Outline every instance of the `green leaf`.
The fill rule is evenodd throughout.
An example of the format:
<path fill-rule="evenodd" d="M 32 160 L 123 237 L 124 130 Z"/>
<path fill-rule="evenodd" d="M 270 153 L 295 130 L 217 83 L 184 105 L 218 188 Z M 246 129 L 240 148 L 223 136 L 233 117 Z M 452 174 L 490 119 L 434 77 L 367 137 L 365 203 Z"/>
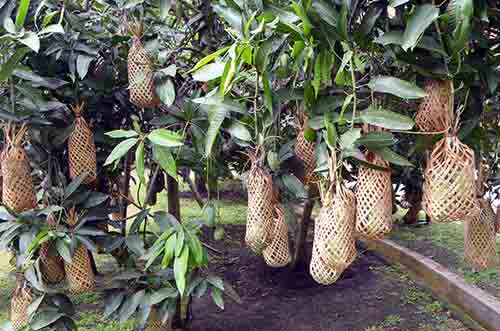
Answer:
<path fill-rule="evenodd" d="M 329 119 L 327 115 L 325 113 L 324 120 L 326 131 L 325 136 L 325 140 L 328 146 L 331 150 L 334 150 L 336 146 L 337 138 L 337 134 L 335 126 Z"/>
<path fill-rule="evenodd" d="M 224 301 L 222 295 L 222 291 L 219 289 L 215 287 L 214 286 L 211 290 L 211 295 L 214 302 L 217 306 L 223 310 L 224 310 Z"/>
<path fill-rule="evenodd" d="M 373 151 L 385 160 L 391 163 L 401 166 L 409 167 L 413 167 L 413 164 L 407 160 L 407 159 L 400 155 L 394 152 L 389 148 L 384 148 Z"/>
<path fill-rule="evenodd" d="M 316 58 L 314 66 L 314 76 L 313 83 L 312 83 L 315 93 L 315 97 L 317 98 L 321 85 L 322 79 L 322 57 L 323 59 L 322 53 L 319 53 L 317 57 Z"/>
<path fill-rule="evenodd" d="M 238 59 L 235 54 L 229 63 L 227 63 L 221 80 L 221 87 L 220 92 L 221 96 L 222 96 L 226 95 L 229 91 L 235 75 L 237 70 L 238 63 L 239 63 Z"/>
<path fill-rule="evenodd" d="M 321 1 L 315 1 L 312 6 L 323 21 L 334 27 L 337 27 L 338 17 L 339 15 L 337 11 L 329 4 L 325 1 L 323 0 L 319 0 Z"/>
<path fill-rule="evenodd" d="M 227 130 L 231 135 L 232 137 L 245 141 L 251 141 L 252 139 L 250 132 L 247 128 L 246 126 L 235 120 L 236 121 L 233 121 L 229 128 Z"/>
<path fill-rule="evenodd" d="M 294 196 L 299 199 L 304 199 L 308 197 L 308 193 L 303 184 L 297 177 L 292 174 L 286 174 L 282 176 L 283 183 Z"/>
<path fill-rule="evenodd" d="M 86 76 L 91 63 L 94 59 L 94 57 L 83 54 L 79 54 L 77 58 L 76 64 L 77 68 L 77 72 L 81 80 L 82 79 L 83 80 Z"/>
<path fill-rule="evenodd" d="M 365 123 L 388 129 L 397 130 L 411 130 L 415 124 L 414 120 L 410 117 L 393 112 L 384 110 L 367 110 L 361 114 L 360 119 Z"/>
<path fill-rule="evenodd" d="M 394 8 L 401 5 L 406 3 L 410 1 L 411 0 L 390 0 L 389 2 L 389 6 L 394 7 Z"/>
<path fill-rule="evenodd" d="M 120 159 L 134 146 L 135 146 L 139 139 L 135 138 L 130 138 L 128 139 L 123 141 L 115 147 L 107 158 L 104 164 L 105 166 L 110 164 Z"/>
<path fill-rule="evenodd" d="M 172 0 L 160 0 L 160 17 L 161 21 L 165 21 L 168 16 L 170 9 L 172 6 Z"/>
<path fill-rule="evenodd" d="M 18 29 L 20 29 L 24 27 L 25 22 L 29 9 L 31 0 L 20 0 L 15 22 L 16 25 Z"/>
<path fill-rule="evenodd" d="M 215 52 L 201 59 L 188 73 L 191 73 L 199 69 L 212 61 L 219 56 L 225 53 L 230 48 L 229 46 L 218 50 Z"/>
<path fill-rule="evenodd" d="M 135 157 L 135 161 L 136 171 L 139 178 L 142 183 L 146 183 L 145 174 L 145 154 L 144 141 L 141 141 L 138 146 L 136 150 Z"/>
<path fill-rule="evenodd" d="M 23 38 L 17 40 L 31 49 L 37 53 L 39 53 L 38 52 L 40 48 L 40 40 L 37 34 L 36 34 L 32 32 L 29 32 L 25 33 Z"/>
<path fill-rule="evenodd" d="M 218 135 L 222 124 L 228 112 L 228 108 L 221 106 L 211 106 L 208 112 L 209 127 L 207 131 L 206 137 L 205 148 L 205 156 L 209 157 L 212 151 L 213 146 Z"/>
<path fill-rule="evenodd" d="M 222 291 L 224 291 L 224 282 L 220 277 L 212 275 L 211 275 L 207 277 L 207 282 L 214 286 Z"/>
<path fill-rule="evenodd" d="M 179 295 L 177 289 L 172 287 L 173 288 L 163 288 L 153 293 L 150 300 L 152 305 L 156 305 L 168 298 L 175 298 Z"/>
<path fill-rule="evenodd" d="M 186 276 L 188 264 L 189 253 L 189 249 L 185 247 L 179 257 L 175 258 L 174 265 L 174 274 L 177 287 L 181 296 L 183 296 L 185 288 L 186 288 Z"/>
<path fill-rule="evenodd" d="M 196 71 L 192 74 L 193 80 L 206 82 L 220 77 L 223 75 L 226 64 L 227 63 L 211 63 L 204 66 Z"/>
<path fill-rule="evenodd" d="M 200 241 L 196 235 L 191 233 L 188 233 L 188 243 L 190 250 L 190 252 L 195 261 L 200 266 L 203 262 L 203 247 Z"/>
<path fill-rule="evenodd" d="M 66 199 L 72 195 L 80 186 L 83 182 L 87 175 L 88 174 L 84 173 L 71 180 L 73 181 L 65 188 L 64 197 Z"/>
<path fill-rule="evenodd" d="M 273 100 L 270 80 L 267 71 L 265 71 L 262 75 L 262 80 L 264 91 L 264 102 L 267 109 L 272 113 L 273 109 Z"/>
<path fill-rule="evenodd" d="M 427 95 L 424 90 L 423 90 L 414 84 L 404 80 L 389 76 L 378 76 L 378 77 L 371 79 L 368 85 L 370 89 L 376 92 L 392 94 L 404 99 L 416 99 L 425 97 Z"/>
<path fill-rule="evenodd" d="M 122 302 L 125 297 L 124 293 L 114 293 L 108 296 L 107 296 L 104 302 L 104 318 L 108 318 L 109 317 L 121 306 Z"/>
<path fill-rule="evenodd" d="M 417 6 L 415 10 L 409 19 L 403 36 L 403 41 L 402 48 L 406 51 L 414 48 L 425 31 L 439 16 L 439 8 L 430 4 L 426 4 Z"/>
<path fill-rule="evenodd" d="M 164 79 L 161 83 L 156 86 L 156 91 L 159 97 L 163 104 L 167 106 L 171 106 L 175 102 L 176 94 L 175 88 L 174 84 L 170 78 L 166 78 L 168 79 Z"/>
<path fill-rule="evenodd" d="M 65 32 L 63 26 L 60 24 L 53 24 L 51 25 L 46 27 L 41 30 L 38 34 L 40 35 L 44 35 L 53 33 L 64 34 Z"/>
<path fill-rule="evenodd" d="M 168 148 L 161 146 L 155 145 L 153 150 L 154 158 L 166 173 L 177 181 L 177 167 L 176 162 L 171 152 Z"/>
<path fill-rule="evenodd" d="M 45 297 L 45 294 L 43 294 L 34 301 L 28 306 L 27 313 L 28 316 L 33 316 L 34 313 L 37 312 L 41 304 Z"/>
<path fill-rule="evenodd" d="M 137 137 L 138 135 L 139 134 L 135 131 L 131 130 L 116 130 L 105 133 L 104 134 L 112 138 L 128 138 Z"/>
<path fill-rule="evenodd" d="M 122 324 L 123 323 L 131 318 L 131 317 L 135 312 L 139 306 L 145 294 L 145 290 L 141 290 L 141 291 L 135 293 L 123 303 L 119 313 L 119 320 Z"/>
<path fill-rule="evenodd" d="M 395 144 L 396 140 L 391 132 L 370 132 L 357 140 L 357 144 L 362 145 L 371 150 L 378 149 L 391 146 Z"/>
<path fill-rule="evenodd" d="M 52 324 L 62 317 L 64 316 L 64 314 L 56 311 L 50 311 L 47 310 L 36 313 L 30 323 L 30 329 L 35 330 L 40 330 Z"/>
<path fill-rule="evenodd" d="M 176 132 L 165 129 L 156 129 L 151 132 L 147 137 L 152 143 L 159 146 L 168 147 L 178 147 L 184 144 L 182 136 Z"/>
<path fill-rule="evenodd" d="M 361 129 L 357 128 L 352 128 L 340 136 L 339 143 L 340 147 L 344 150 L 348 150 L 352 149 L 359 138 L 361 138 Z"/>
<path fill-rule="evenodd" d="M 170 264 L 172 260 L 173 256 L 174 257 L 177 244 L 177 234 L 173 234 L 166 240 L 164 248 L 164 255 L 162 261 L 162 266 L 163 268 L 167 268 Z"/>
<path fill-rule="evenodd" d="M 177 72 L 177 68 L 176 64 L 172 64 L 167 67 L 158 71 L 164 75 L 169 76 L 174 78 L 176 76 Z"/>
<path fill-rule="evenodd" d="M 16 67 L 19 63 L 30 50 L 27 48 L 20 48 L 16 50 L 16 51 L 9 59 L 9 60 L 1 65 L 0 72 L 0 83 L 5 81 L 9 78 Z"/>
<path fill-rule="evenodd" d="M 227 22 L 230 24 L 232 28 L 236 30 L 238 32 L 242 32 L 242 26 L 243 22 L 241 14 L 236 10 L 230 7 L 225 6 L 216 4 L 212 6 L 213 10 L 221 17 Z"/>

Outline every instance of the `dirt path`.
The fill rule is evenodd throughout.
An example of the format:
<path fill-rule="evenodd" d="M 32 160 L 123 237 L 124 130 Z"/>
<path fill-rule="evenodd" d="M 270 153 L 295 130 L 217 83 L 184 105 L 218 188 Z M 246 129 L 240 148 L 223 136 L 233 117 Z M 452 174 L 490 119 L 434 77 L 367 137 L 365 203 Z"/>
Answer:
<path fill-rule="evenodd" d="M 226 246 L 224 258 L 215 263 L 217 272 L 224 275 L 226 280 L 233 284 L 243 299 L 243 305 L 238 305 L 227 299 L 226 311 L 222 312 L 206 299 L 196 302 L 193 309 L 194 319 L 191 330 L 208 331 L 228 330 L 249 331 L 287 330 L 302 331 L 435 331 L 463 331 L 468 330 L 452 318 L 430 294 L 418 286 L 399 270 L 386 265 L 376 256 L 368 252 L 361 252 L 358 259 L 336 284 L 327 287 L 316 284 L 305 270 L 291 272 L 285 269 L 273 269 L 266 266 L 261 258 L 250 253 L 242 244 L 243 226 L 228 227 L 226 243 L 217 245 L 222 249 Z"/>

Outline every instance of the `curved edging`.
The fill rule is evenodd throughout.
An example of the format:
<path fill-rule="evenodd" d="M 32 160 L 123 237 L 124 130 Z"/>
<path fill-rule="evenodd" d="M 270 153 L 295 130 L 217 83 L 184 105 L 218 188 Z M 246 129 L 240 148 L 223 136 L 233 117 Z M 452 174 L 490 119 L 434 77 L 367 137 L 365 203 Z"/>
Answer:
<path fill-rule="evenodd" d="M 425 284 L 436 296 L 461 310 L 468 315 L 483 327 L 490 331 L 500 331 L 500 301 L 495 297 L 475 286 L 469 285 L 459 276 L 433 260 L 401 246 L 390 240 L 380 240 L 378 241 L 359 239 L 369 249 L 374 251 L 380 256 L 391 263 L 399 263 L 412 272 L 417 279 Z"/>

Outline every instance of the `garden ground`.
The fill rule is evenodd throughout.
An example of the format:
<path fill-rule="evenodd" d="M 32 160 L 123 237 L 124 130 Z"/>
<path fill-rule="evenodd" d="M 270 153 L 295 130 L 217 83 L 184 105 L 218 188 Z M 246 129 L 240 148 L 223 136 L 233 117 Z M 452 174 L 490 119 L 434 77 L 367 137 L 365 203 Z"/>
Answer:
<path fill-rule="evenodd" d="M 469 331 L 466 327 L 453 318 L 452 314 L 427 291 L 415 283 L 398 267 L 387 265 L 370 252 L 360 251 L 358 259 L 336 284 L 328 287 L 318 285 L 311 278 L 306 269 L 293 272 L 286 269 L 273 269 L 266 267 L 262 259 L 250 253 L 244 244 L 244 225 L 246 214 L 246 204 L 242 201 L 222 201 L 221 213 L 222 221 L 225 225 L 226 235 L 222 241 L 209 243 L 223 254 L 213 257 L 212 268 L 234 286 L 244 302 L 240 305 L 227 299 L 224 313 L 217 308 L 208 297 L 194 302 L 191 330 L 210 331 L 224 330 L 253 331 L 279 330 L 344 331 Z M 133 321 L 123 324 L 102 320 L 102 302 L 99 294 L 88 294 L 75 298 L 78 308 L 78 325 L 82 331 L 136 331 Z M 7 273 L 11 270 L 6 255 L 1 255 L 0 264 L 0 321 L 8 318 L 9 299 L 14 283 Z M 201 211 L 195 202 L 189 199 L 182 199 L 183 218 L 199 217 Z M 411 233 L 401 228 L 395 236 L 407 241 Z M 109 260 L 100 257 L 96 260 L 101 270 L 109 266 Z M 440 247 L 440 235 L 428 239 L 436 242 L 436 247 Z M 165 197 L 161 196 L 157 208 L 164 208 Z M 427 230 L 416 229 L 415 236 L 419 235 Z M 454 236 L 458 246 L 459 238 Z"/>

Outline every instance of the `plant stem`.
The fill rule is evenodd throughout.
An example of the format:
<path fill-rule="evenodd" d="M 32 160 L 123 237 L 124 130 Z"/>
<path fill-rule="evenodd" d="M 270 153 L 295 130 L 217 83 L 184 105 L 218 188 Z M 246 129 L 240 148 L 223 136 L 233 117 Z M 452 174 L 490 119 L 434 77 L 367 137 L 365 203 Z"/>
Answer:
<path fill-rule="evenodd" d="M 10 83 L 10 95 L 11 109 L 12 113 L 15 113 L 15 105 L 16 101 L 15 90 L 14 80 L 11 76 Z"/>
<path fill-rule="evenodd" d="M 254 98 L 254 112 L 255 138 L 258 142 L 258 121 L 257 110 L 258 102 L 259 82 L 259 74 L 257 70 L 256 75 L 255 91 Z"/>
<path fill-rule="evenodd" d="M 355 71 L 353 58 L 355 54 L 353 49 L 353 54 L 350 59 L 350 67 L 352 84 L 353 94 L 353 111 L 351 121 L 351 130 L 354 126 L 354 124 L 357 108 L 357 97 L 356 92 L 357 87 L 356 82 Z"/>
<path fill-rule="evenodd" d="M 445 44 L 443 39 L 441 29 L 440 29 L 438 20 L 435 20 L 434 22 L 435 28 L 438 34 L 438 37 L 440 44 L 444 52 L 446 49 Z M 446 57 L 444 56 L 443 55 L 443 60 L 445 68 L 446 71 L 448 76 L 450 76 L 450 73 Z M 434 6 L 435 4 L 435 0 L 433 0 L 432 2 Z"/>

